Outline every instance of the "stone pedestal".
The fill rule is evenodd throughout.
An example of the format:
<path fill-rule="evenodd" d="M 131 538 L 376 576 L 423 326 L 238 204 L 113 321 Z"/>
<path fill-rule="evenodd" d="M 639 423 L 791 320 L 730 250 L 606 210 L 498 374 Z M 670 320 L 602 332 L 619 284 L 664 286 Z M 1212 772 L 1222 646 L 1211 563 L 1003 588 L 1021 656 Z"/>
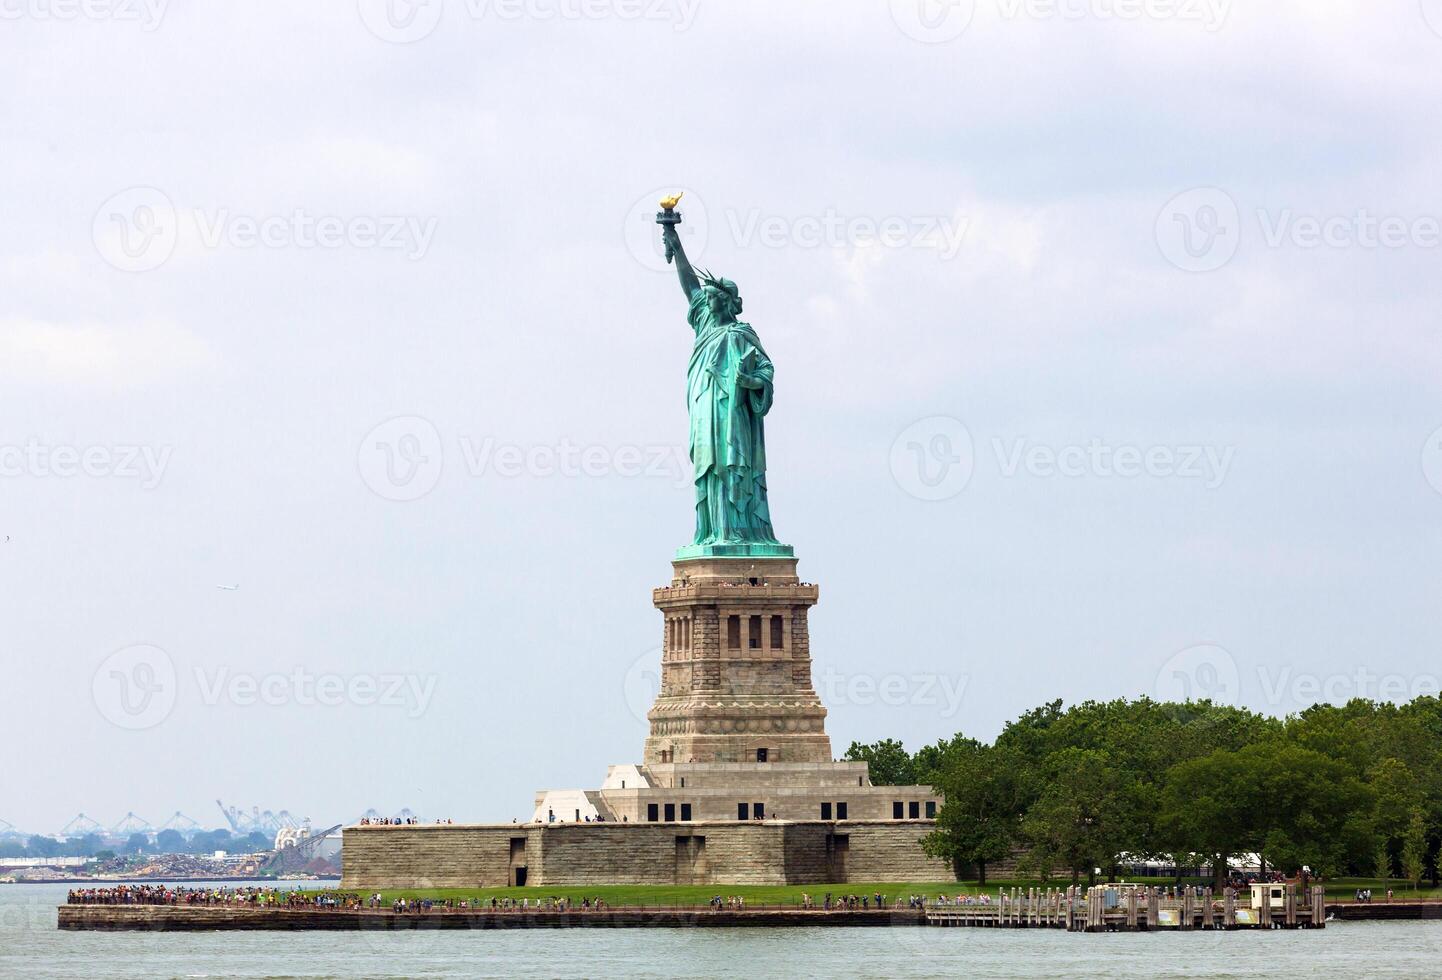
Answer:
<path fill-rule="evenodd" d="M 674 561 L 671 585 L 653 591 L 653 601 L 664 617 L 661 690 L 648 716 L 651 730 L 644 747 L 644 765 L 703 763 L 831 762 L 831 745 L 824 726 L 826 711 L 812 685 L 807 612 L 818 600 L 818 586 L 798 580 L 794 557 L 704 557 Z"/>

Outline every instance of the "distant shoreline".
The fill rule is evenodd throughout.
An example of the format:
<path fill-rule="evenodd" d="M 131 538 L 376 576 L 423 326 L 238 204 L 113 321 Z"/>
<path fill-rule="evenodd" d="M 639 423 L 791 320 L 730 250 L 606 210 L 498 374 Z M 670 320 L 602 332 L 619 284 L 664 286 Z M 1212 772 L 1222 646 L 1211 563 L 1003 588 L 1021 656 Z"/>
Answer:
<path fill-rule="evenodd" d="M 700 907 L 610 907 L 603 909 L 532 910 L 450 909 L 405 912 L 377 909 L 260 908 L 228 906 L 104 905 L 65 905 L 58 906 L 58 929 L 65 931 L 141 931 L 162 932 L 279 930 L 378 931 L 446 929 L 796 927 L 833 926 L 910 927 L 927 925 L 927 915 L 919 909 L 807 910 L 793 908 L 719 909 Z M 1337 921 L 1409 921 L 1442 919 L 1442 902 L 1382 903 L 1329 903 L 1327 909 Z M 1018 928 L 1037 924 L 1017 922 Z"/>
<path fill-rule="evenodd" d="M 130 884 L 175 883 L 191 884 L 209 882 L 261 882 L 279 884 L 298 884 L 311 881 L 340 881 L 340 875 L 318 875 L 313 877 L 295 879 L 249 876 L 201 876 L 195 877 L 173 876 L 121 877 L 58 878 L 28 878 L 11 881 L 0 881 L 0 885 L 49 884 L 103 885 L 117 886 Z"/>

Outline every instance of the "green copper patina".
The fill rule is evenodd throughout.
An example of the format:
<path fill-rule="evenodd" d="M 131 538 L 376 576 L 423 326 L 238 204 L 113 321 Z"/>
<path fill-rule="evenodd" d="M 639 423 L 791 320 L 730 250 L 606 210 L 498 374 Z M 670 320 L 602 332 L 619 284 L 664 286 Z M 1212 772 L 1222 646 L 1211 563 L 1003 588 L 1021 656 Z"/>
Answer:
<path fill-rule="evenodd" d="M 674 259 L 682 288 L 689 302 L 688 321 L 696 334 L 687 372 L 690 456 L 693 463 L 696 506 L 696 529 L 692 544 L 678 549 L 677 559 L 712 557 L 790 557 L 794 550 L 776 540 L 767 502 L 764 418 L 772 406 L 774 367 L 752 326 L 737 319 L 743 307 L 736 283 L 704 272 L 698 276 L 686 257 L 675 227 L 681 220 L 673 198 L 662 202 L 663 211 L 658 216 L 668 261 Z"/>

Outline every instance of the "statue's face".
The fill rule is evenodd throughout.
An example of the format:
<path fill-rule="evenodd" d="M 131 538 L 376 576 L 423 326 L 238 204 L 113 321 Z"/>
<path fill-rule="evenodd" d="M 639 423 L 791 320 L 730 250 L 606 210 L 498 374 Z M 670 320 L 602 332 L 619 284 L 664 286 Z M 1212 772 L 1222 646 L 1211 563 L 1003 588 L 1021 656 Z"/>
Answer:
<path fill-rule="evenodd" d="M 714 315 L 724 322 L 735 319 L 735 311 L 731 300 L 723 291 L 713 287 L 708 287 L 707 292 L 709 306 Z"/>

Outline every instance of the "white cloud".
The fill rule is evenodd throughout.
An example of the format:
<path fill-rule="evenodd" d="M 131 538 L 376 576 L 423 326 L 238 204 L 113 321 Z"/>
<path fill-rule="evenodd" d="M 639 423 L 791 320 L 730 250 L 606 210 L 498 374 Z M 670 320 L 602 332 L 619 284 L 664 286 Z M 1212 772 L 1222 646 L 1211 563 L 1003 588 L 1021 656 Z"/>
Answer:
<path fill-rule="evenodd" d="M 214 365 L 215 355 L 192 333 L 170 322 L 147 322 L 124 326 L 93 321 L 57 323 L 26 319 L 0 320 L 0 372 L 11 381 L 130 388 L 171 380 L 192 371 L 208 369 Z"/>

